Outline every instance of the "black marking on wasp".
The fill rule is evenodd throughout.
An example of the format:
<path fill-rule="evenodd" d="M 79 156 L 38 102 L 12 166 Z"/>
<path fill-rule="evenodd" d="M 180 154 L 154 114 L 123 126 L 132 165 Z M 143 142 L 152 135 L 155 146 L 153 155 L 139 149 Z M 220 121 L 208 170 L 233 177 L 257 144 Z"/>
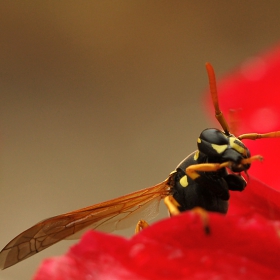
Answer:
<path fill-rule="evenodd" d="M 64 239 L 72 239 L 80 237 L 86 230 L 90 228 L 108 232 L 129 227 L 137 221 L 144 218 L 148 220 L 157 216 L 159 201 L 163 198 L 171 215 L 175 215 L 183 211 L 195 208 L 201 214 L 207 232 L 207 217 L 203 214 L 203 210 L 226 213 L 228 209 L 229 191 L 243 191 L 247 184 L 240 172 L 246 172 L 254 160 L 262 160 L 261 156 L 251 156 L 247 147 L 242 143 L 241 139 L 252 139 L 280 137 L 280 131 L 263 134 L 251 133 L 236 137 L 230 133 L 228 125 L 219 107 L 214 70 L 210 64 L 206 62 L 206 67 L 209 79 L 210 89 L 217 119 L 222 126 L 222 130 L 212 128 L 203 130 L 197 141 L 198 150 L 186 157 L 169 176 L 166 180 L 154 186 L 124 196 L 91 206 L 43 220 L 18 235 L 5 246 L 0 253 L 0 268 L 5 269 L 27 258 Z M 138 224 L 138 230 L 142 227 L 146 227 L 147 223 L 142 220 Z"/>

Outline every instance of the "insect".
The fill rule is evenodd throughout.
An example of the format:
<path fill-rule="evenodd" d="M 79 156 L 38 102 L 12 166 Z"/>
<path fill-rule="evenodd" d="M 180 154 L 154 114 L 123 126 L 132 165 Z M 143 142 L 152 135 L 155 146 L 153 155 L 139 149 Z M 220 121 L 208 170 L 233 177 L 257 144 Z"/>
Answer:
<path fill-rule="evenodd" d="M 5 269 L 35 254 L 64 239 L 74 239 L 79 237 L 90 228 L 108 232 L 129 227 L 137 220 L 144 218 L 150 220 L 156 216 L 160 200 L 163 199 L 171 215 L 197 207 L 201 207 L 208 211 L 226 213 L 228 209 L 229 191 L 243 191 L 247 184 L 240 172 L 247 172 L 253 161 L 262 160 L 261 155 L 251 156 L 247 147 L 242 143 L 241 139 L 252 139 L 280 137 L 280 131 L 272 132 L 265 134 L 249 133 L 236 137 L 229 132 L 229 127 L 219 107 L 215 75 L 212 64 L 206 63 L 211 93 L 217 119 L 224 130 L 212 128 L 203 130 L 197 141 L 198 150 L 186 157 L 169 176 L 166 180 L 154 186 L 98 204 L 46 219 L 38 223 L 21 233 L 7 244 L 0 253 L 0 268 Z M 146 227 L 146 223 L 142 221 L 138 227 Z"/>

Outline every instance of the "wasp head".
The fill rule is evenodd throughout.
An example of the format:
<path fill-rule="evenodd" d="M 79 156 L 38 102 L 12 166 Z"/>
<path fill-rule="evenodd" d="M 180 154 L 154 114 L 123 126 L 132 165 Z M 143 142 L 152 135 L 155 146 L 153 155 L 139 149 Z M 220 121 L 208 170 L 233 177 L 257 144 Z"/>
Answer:
<path fill-rule="evenodd" d="M 250 157 L 250 152 L 246 146 L 238 138 L 231 134 L 227 134 L 217 129 L 212 128 L 210 129 L 206 129 L 201 133 L 197 143 L 199 151 L 207 156 L 209 162 L 216 162 L 220 163 L 228 161 L 232 162 L 229 168 L 234 172 L 240 172 L 248 170 L 250 168 L 250 164 L 243 164 L 242 160 Z"/>

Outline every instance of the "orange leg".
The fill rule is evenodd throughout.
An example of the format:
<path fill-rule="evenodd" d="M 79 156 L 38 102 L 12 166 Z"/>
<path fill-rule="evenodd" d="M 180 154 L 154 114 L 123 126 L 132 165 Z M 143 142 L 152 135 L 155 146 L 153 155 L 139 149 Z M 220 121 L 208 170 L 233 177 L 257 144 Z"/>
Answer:
<path fill-rule="evenodd" d="M 229 161 L 222 163 L 205 163 L 190 165 L 190 166 L 186 168 L 186 174 L 191 178 L 194 180 L 199 177 L 200 177 L 200 174 L 196 171 L 212 172 L 216 171 L 222 168 L 230 166 L 231 162 Z"/>
<path fill-rule="evenodd" d="M 135 228 L 135 233 L 138 233 L 145 228 L 149 226 L 149 224 L 144 220 L 139 220 Z"/>
<path fill-rule="evenodd" d="M 208 234 L 210 234 L 209 220 L 208 212 L 202 208 L 200 207 L 196 207 L 191 210 L 190 211 L 195 213 L 199 215 L 202 221 L 205 233 Z M 177 208 L 180 206 L 178 202 L 176 201 L 172 195 L 170 195 L 164 198 L 164 202 L 166 205 L 171 216 L 173 216 L 177 215 L 181 213 L 179 209 Z"/>
<path fill-rule="evenodd" d="M 176 201 L 172 195 L 170 195 L 164 198 L 164 202 L 171 216 L 177 215 L 180 214 L 180 210 L 177 208 L 180 206 L 178 202 Z"/>
<path fill-rule="evenodd" d="M 203 224 L 204 230 L 207 235 L 210 234 L 209 217 L 208 212 L 204 209 L 200 207 L 196 207 L 191 210 L 191 211 L 199 215 L 201 219 Z"/>

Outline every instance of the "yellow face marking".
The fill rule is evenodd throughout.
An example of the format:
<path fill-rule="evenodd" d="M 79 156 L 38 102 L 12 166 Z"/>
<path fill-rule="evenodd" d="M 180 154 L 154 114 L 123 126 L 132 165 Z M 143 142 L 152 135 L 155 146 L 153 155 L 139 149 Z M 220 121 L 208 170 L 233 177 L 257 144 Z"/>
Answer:
<path fill-rule="evenodd" d="M 199 137 L 197 141 L 199 143 L 201 143 L 201 139 Z"/>
<path fill-rule="evenodd" d="M 241 154 L 246 155 L 246 150 L 244 148 L 244 144 L 238 139 L 234 137 L 230 137 L 229 140 L 230 146 L 235 150 Z"/>
<path fill-rule="evenodd" d="M 228 145 L 226 144 L 223 145 L 211 144 L 212 148 L 217 151 L 217 153 L 221 154 L 222 153 L 225 151 Z"/>
<path fill-rule="evenodd" d="M 183 187 L 187 187 L 188 186 L 188 182 L 187 177 L 186 175 L 182 177 L 179 182 L 181 183 L 179 184 Z"/>
<path fill-rule="evenodd" d="M 198 159 L 199 155 L 199 151 L 197 150 L 194 155 L 194 160 L 196 161 Z"/>

